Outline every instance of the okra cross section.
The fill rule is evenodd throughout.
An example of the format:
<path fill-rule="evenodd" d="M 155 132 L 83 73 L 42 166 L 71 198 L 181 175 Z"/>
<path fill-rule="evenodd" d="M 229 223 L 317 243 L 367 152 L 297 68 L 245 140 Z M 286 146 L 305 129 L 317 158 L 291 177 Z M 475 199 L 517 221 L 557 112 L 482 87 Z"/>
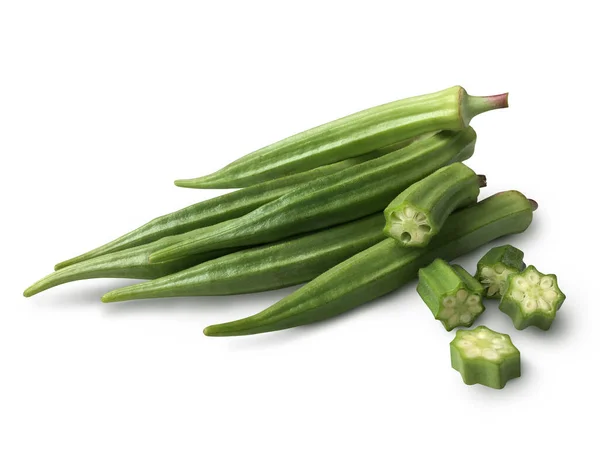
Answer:
<path fill-rule="evenodd" d="M 543 330 L 548 330 L 556 316 L 556 312 L 560 309 L 566 297 L 558 286 L 556 275 L 552 274 L 547 275 L 538 271 L 534 266 L 530 265 L 523 272 L 509 276 L 507 288 L 500 302 L 499 308 L 511 318 L 516 329 L 521 330 L 530 326 L 535 326 Z"/>
<path fill-rule="evenodd" d="M 483 286 L 485 290 L 485 296 L 488 298 L 500 299 L 506 288 L 508 277 L 513 274 L 521 272 L 525 267 L 523 260 L 524 254 L 522 251 L 510 245 L 505 245 L 493 248 L 484 255 L 477 264 L 477 270 L 476 277 Z"/>
<path fill-rule="evenodd" d="M 458 330 L 456 336 L 450 344 L 452 367 L 461 373 L 464 383 L 469 385 L 479 384 L 498 389 L 503 388 L 509 380 L 520 376 L 520 352 L 514 345 L 508 335 L 496 332 L 484 326 L 480 326 L 472 330 Z"/>
<path fill-rule="evenodd" d="M 419 270 L 419 279 L 417 290 L 421 297 L 433 313 L 434 317 L 441 322 L 447 331 L 451 330 L 459 326 L 469 327 L 485 309 L 482 303 L 483 286 L 460 265 L 450 265 L 442 259 L 436 259 L 428 266 Z"/>
<path fill-rule="evenodd" d="M 386 225 L 384 233 L 398 241 L 400 245 L 412 247 L 424 247 L 430 242 L 431 238 L 437 234 L 450 214 L 455 210 L 475 203 L 479 194 L 480 186 L 485 186 L 485 177 L 479 176 L 468 167 L 459 161 L 448 166 L 439 169 L 430 175 L 411 185 L 398 195 L 385 209 Z"/>

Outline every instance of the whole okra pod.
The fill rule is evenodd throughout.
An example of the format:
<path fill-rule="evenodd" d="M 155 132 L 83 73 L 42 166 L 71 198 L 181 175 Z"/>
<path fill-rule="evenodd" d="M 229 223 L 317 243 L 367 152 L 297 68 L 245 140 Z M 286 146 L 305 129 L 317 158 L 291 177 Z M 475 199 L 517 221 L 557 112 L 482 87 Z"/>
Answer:
<path fill-rule="evenodd" d="M 474 116 L 487 111 L 508 106 L 508 93 L 486 97 L 476 97 L 468 95 L 462 87 L 456 86 L 435 93 L 399 100 L 362 111 L 294 135 L 249 154 L 231 163 L 215 173 L 194 179 L 178 180 L 174 183 L 180 187 L 203 188 L 230 188 L 250 186 L 256 183 L 307 170 L 369 152 L 396 142 L 438 130 L 460 130 L 466 128 Z"/>
<path fill-rule="evenodd" d="M 350 221 L 383 210 L 399 192 L 443 166 L 467 159 L 473 154 L 476 136 L 472 127 L 459 131 L 442 131 L 426 139 L 416 141 L 403 149 L 325 177 L 308 182 L 289 193 L 261 207 L 242 217 L 216 228 L 193 239 L 189 239 L 154 253 L 150 258 L 150 262 L 162 262 L 190 254 L 234 246 L 247 246 L 271 242 L 297 234 L 307 232 Z"/>
<path fill-rule="evenodd" d="M 411 248 L 399 246 L 394 239 L 389 238 L 339 264 L 267 309 L 253 316 L 232 322 L 209 326 L 203 332 L 209 336 L 230 336 L 256 334 L 300 326 L 333 317 L 377 298 L 398 288 L 415 277 L 420 268 L 439 258 L 449 261 L 476 248 L 504 235 L 526 231 L 532 220 L 534 204 L 517 191 L 507 191 L 492 196 L 471 207 L 463 209 L 452 214 L 439 234 L 433 238 L 429 246 L 424 248 Z"/>

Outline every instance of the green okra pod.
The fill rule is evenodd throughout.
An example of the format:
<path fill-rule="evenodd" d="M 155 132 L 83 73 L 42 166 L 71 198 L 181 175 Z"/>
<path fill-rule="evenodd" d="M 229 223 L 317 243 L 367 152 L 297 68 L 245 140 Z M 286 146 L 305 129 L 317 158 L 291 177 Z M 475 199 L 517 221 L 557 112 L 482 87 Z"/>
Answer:
<path fill-rule="evenodd" d="M 97 278 L 113 278 L 152 279 L 162 277 L 183 270 L 201 263 L 239 250 L 234 248 L 212 251 L 201 254 L 187 255 L 164 263 L 150 264 L 148 260 L 151 253 L 193 235 L 201 230 L 195 230 L 184 234 L 165 237 L 153 242 L 103 255 L 73 264 L 56 271 L 36 282 L 24 291 L 24 296 L 29 297 L 50 288 L 73 281 Z"/>
<path fill-rule="evenodd" d="M 420 269 L 418 273 L 419 281 L 417 287 L 418 293 L 432 312 L 435 318 L 441 322 L 447 331 L 451 330 L 459 326 L 470 327 L 476 319 L 485 309 L 482 303 L 483 286 L 461 266 L 448 264 L 445 260 L 437 258 L 429 265 Z"/>
<path fill-rule="evenodd" d="M 525 267 L 523 260 L 524 254 L 522 251 L 510 245 L 503 245 L 491 249 L 481 258 L 477 265 L 477 270 L 476 277 L 484 287 L 486 296 L 488 298 L 500 299 L 505 290 L 508 278 L 512 274 L 521 272 Z"/>
<path fill-rule="evenodd" d="M 520 352 L 514 345 L 508 335 L 495 332 L 484 326 L 480 326 L 472 330 L 461 330 L 457 331 L 455 339 L 450 343 L 452 367 L 461 373 L 464 383 L 470 385 L 477 383 L 497 389 L 502 389 L 508 380 L 519 377 L 521 373 L 520 366 Z"/>
<path fill-rule="evenodd" d="M 468 95 L 462 87 L 457 86 L 434 93 L 400 100 L 368 109 L 300 133 L 287 138 L 251 153 L 231 163 L 215 173 L 194 179 L 178 180 L 174 183 L 181 187 L 204 188 L 228 188 L 243 187 L 294 173 L 300 172 L 355 156 L 360 155 L 402 140 L 438 130 L 460 130 L 466 128 L 473 117 L 483 112 L 508 106 L 508 94 L 504 94 L 486 97 L 476 97 Z"/>
<path fill-rule="evenodd" d="M 240 251 L 201 264 L 174 274 L 151 281 L 122 288 L 108 293 L 102 299 L 103 303 L 144 298 L 220 295 L 239 294 L 277 289 L 309 281 L 344 260 L 384 239 L 381 229 L 384 222 L 383 216 L 378 213 L 362 219 L 334 227 L 272 244 Z"/>
<path fill-rule="evenodd" d="M 261 207 L 242 217 L 194 238 L 153 253 L 150 258 L 150 262 L 161 262 L 198 252 L 203 253 L 207 251 L 234 246 L 247 246 L 271 242 L 297 234 L 315 230 L 350 221 L 383 210 L 395 196 L 400 191 L 445 165 L 467 159 L 473 154 L 476 136 L 472 127 L 458 132 L 442 131 L 426 139 L 416 141 L 403 149 L 325 177 L 308 182 L 289 193 Z"/>
<path fill-rule="evenodd" d="M 535 326 L 543 330 L 548 330 L 553 322 L 566 297 L 558 286 L 556 275 L 552 274 L 547 275 L 540 272 L 533 266 L 529 266 L 523 271 L 509 276 L 506 289 L 499 304 L 499 309 L 511 317 L 515 328 L 521 330 L 529 326 Z"/>
<path fill-rule="evenodd" d="M 415 277 L 419 269 L 437 258 L 450 260 L 504 235 L 526 231 L 532 220 L 534 204 L 517 191 L 506 191 L 492 196 L 471 207 L 463 209 L 452 214 L 439 234 L 433 238 L 429 246 L 424 248 L 411 248 L 399 246 L 394 239 L 389 238 L 357 254 L 334 267 L 267 309 L 253 316 L 232 322 L 209 326 L 204 331 L 207 336 L 232 336 L 262 333 L 300 326 L 333 317 L 377 298 L 398 288 Z"/>
<path fill-rule="evenodd" d="M 197 203 L 177 211 L 156 218 L 136 229 L 108 243 L 88 252 L 57 264 L 55 270 L 61 269 L 70 265 L 103 255 L 149 243 L 165 237 L 185 233 L 200 228 L 206 227 L 242 216 L 280 197 L 306 182 L 329 175 L 400 149 L 411 142 L 400 142 L 383 149 L 306 172 L 289 176 L 242 189 Z"/>
<path fill-rule="evenodd" d="M 400 245 L 415 247 L 424 247 L 430 242 L 431 238 L 437 234 L 450 214 L 458 208 L 476 203 L 480 188 L 485 186 L 485 176 L 479 176 L 464 164 L 458 162 L 442 168 L 410 186 L 394 199 L 383 212 L 386 218 L 385 234 L 397 240 Z"/>

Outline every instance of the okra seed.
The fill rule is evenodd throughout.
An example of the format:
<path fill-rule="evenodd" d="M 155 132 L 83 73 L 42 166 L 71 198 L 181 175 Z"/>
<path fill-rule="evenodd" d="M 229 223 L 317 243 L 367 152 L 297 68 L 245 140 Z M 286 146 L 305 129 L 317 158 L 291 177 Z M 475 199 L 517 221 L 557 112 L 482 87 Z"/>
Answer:
<path fill-rule="evenodd" d="M 464 314 L 460 315 L 460 321 L 464 323 L 468 323 L 472 318 L 472 315 L 468 313 L 462 313 Z"/>
<path fill-rule="evenodd" d="M 540 278 L 539 275 L 534 272 L 530 272 L 528 275 L 528 279 L 530 283 L 534 284 L 538 284 L 540 282 Z"/>
<path fill-rule="evenodd" d="M 498 274 L 503 274 L 505 270 L 505 267 L 501 264 L 496 264 L 494 267 L 494 271 Z"/>
<path fill-rule="evenodd" d="M 415 212 L 416 212 L 413 208 L 409 207 L 407 207 L 404 209 L 404 213 L 405 217 L 409 218 L 413 218 L 415 216 Z"/>
<path fill-rule="evenodd" d="M 540 286 L 545 289 L 548 289 L 552 287 L 553 286 L 553 282 L 552 278 L 548 277 L 543 277 L 540 283 Z"/>
<path fill-rule="evenodd" d="M 526 310 L 528 311 L 532 311 L 536 309 L 537 306 L 537 302 L 535 300 L 531 299 L 530 299 L 526 301 L 524 305 Z"/>
<path fill-rule="evenodd" d="M 466 290 L 462 289 L 460 289 L 457 293 L 457 299 L 462 302 L 464 302 L 466 299 L 468 295 L 468 293 Z"/>
<path fill-rule="evenodd" d="M 494 275 L 494 271 L 489 267 L 485 267 L 482 269 L 482 273 L 485 277 L 489 277 L 488 278 Z"/>
<path fill-rule="evenodd" d="M 415 216 L 415 221 L 420 222 L 426 222 L 426 217 L 424 213 L 418 212 Z"/>
<path fill-rule="evenodd" d="M 446 297 L 443 301 L 443 305 L 447 307 L 454 307 L 456 303 L 456 299 L 453 297 Z"/>
<path fill-rule="evenodd" d="M 489 348 L 485 348 L 482 353 L 485 358 L 491 360 L 495 360 L 499 359 L 499 354 L 493 349 Z"/>
<path fill-rule="evenodd" d="M 480 348 L 473 346 L 475 347 L 470 347 L 465 350 L 464 354 L 469 358 L 473 358 L 477 357 L 481 355 L 482 351 Z"/>
<path fill-rule="evenodd" d="M 468 298 L 467 303 L 470 305 L 476 305 L 478 304 L 480 300 L 479 296 L 475 295 L 472 295 Z"/>
<path fill-rule="evenodd" d="M 403 221 L 405 217 L 404 217 L 403 213 L 399 212 L 400 211 L 396 211 L 392 213 L 392 214 L 395 220 L 402 222 Z"/>
<path fill-rule="evenodd" d="M 419 231 L 425 234 L 425 233 L 429 233 L 431 231 L 431 227 L 428 225 L 419 225 L 418 228 Z"/>
<path fill-rule="evenodd" d="M 557 299 L 558 295 L 555 291 L 551 290 L 546 290 L 548 291 L 544 291 L 543 295 L 543 299 L 547 301 L 553 301 Z"/>

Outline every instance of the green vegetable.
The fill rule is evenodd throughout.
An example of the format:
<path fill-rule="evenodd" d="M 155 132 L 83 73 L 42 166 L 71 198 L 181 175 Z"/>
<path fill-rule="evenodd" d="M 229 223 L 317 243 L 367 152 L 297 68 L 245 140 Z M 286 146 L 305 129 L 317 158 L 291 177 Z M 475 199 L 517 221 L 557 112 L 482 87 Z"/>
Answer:
<path fill-rule="evenodd" d="M 386 224 L 384 233 L 395 239 L 402 245 L 414 247 L 423 247 L 427 245 L 433 236 L 437 234 L 448 217 L 455 209 L 476 203 L 481 186 L 485 186 L 485 177 L 479 176 L 464 164 L 458 162 L 442 168 L 410 186 L 394 199 L 385 210 Z"/>
<path fill-rule="evenodd" d="M 452 367 L 461 373 L 464 383 L 470 385 L 478 383 L 493 388 L 502 389 L 510 379 L 520 377 L 520 352 L 514 345 L 508 335 L 495 332 L 484 326 L 480 326 L 472 330 L 458 330 L 456 336 L 450 344 Z"/>
<path fill-rule="evenodd" d="M 473 117 L 483 112 L 508 106 L 508 94 L 504 94 L 486 97 L 470 97 L 462 87 L 456 86 L 445 90 L 426 95 L 400 100 L 365 110 L 289 137 L 245 156 L 231 163 L 213 174 L 189 180 L 177 180 L 175 184 L 182 187 L 203 188 L 227 188 L 244 187 L 283 176 L 304 171 L 372 151 L 395 142 L 438 130 L 458 130 L 466 128 Z"/>
<path fill-rule="evenodd" d="M 64 267 L 40 280 L 25 290 L 24 296 L 29 297 L 50 288 L 73 281 L 96 278 L 115 278 L 152 279 L 162 277 L 183 270 L 201 263 L 233 252 L 237 250 L 233 248 L 214 251 L 186 256 L 163 263 L 150 264 L 148 258 L 151 253 L 193 235 L 202 230 L 195 230 L 185 234 L 165 237 L 154 242 L 100 256 Z"/>
<path fill-rule="evenodd" d="M 206 262 L 195 267 L 152 281 L 115 290 L 105 295 L 102 300 L 108 302 L 145 298 L 238 294 L 276 289 L 309 281 L 344 260 L 384 239 L 381 229 L 384 222 L 383 216 L 378 213 L 362 219 L 320 231 L 265 246 L 248 249 Z"/>
<path fill-rule="evenodd" d="M 161 238 L 184 233 L 200 228 L 209 226 L 242 216 L 290 192 L 304 183 L 331 174 L 337 173 L 347 168 L 381 156 L 404 147 L 411 142 L 401 142 L 368 154 L 346 160 L 306 172 L 263 183 L 200 202 L 169 214 L 157 218 L 113 241 L 81 255 L 55 265 L 55 270 L 102 255 L 111 253 L 156 241 Z"/>
<path fill-rule="evenodd" d="M 253 316 L 232 322 L 209 326 L 203 332 L 209 336 L 229 336 L 255 334 L 295 327 L 330 318 L 391 292 L 414 278 L 420 268 L 439 258 L 450 260 L 504 235 L 521 232 L 527 229 L 532 220 L 533 204 L 518 191 L 510 191 L 497 194 L 475 205 L 452 214 L 439 234 L 433 238 L 429 246 L 425 248 L 411 248 L 399 246 L 394 239 L 389 238 L 357 254 L 334 267 L 267 309 Z"/>
<path fill-rule="evenodd" d="M 532 325 L 544 330 L 548 330 L 565 299 L 565 295 L 558 286 L 556 275 L 552 274 L 546 275 L 540 272 L 533 266 L 528 266 L 523 272 L 509 276 L 506 290 L 498 307 L 511 318 L 516 329 L 521 330 Z"/>
<path fill-rule="evenodd" d="M 483 286 L 463 268 L 457 265 L 451 265 L 439 258 L 426 267 L 420 269 L 418 273 L 419 281 L 417 287 L 418 292 L 437 320 L 441 321 L 447 332 L 459 326 L 470 327 L 476 319 L 485 309 L 482 303 Z"/>
<path fill-rule="evenodd" d="M 476 138 L 474 130 L 470 128 L 458 132 L 442 131 L 426 139 L 416 141 L 403 149 L 325 177 L 316 179 L 236 220 L 198 236 L 154 253 L 150 257 L 150 262 L 163 262 L 186 255 L 234 246 L 246 246 L 276 241 L 297 234 L 315 230 L 350 221 L 383 210 L 398 192 L 440 168 L 457 160 L 464 160 L 472 155 Z"/>
<path fill-rule="evenodd" d="M 522 251 L 510 245 L 503 245 L 491 249 L 481 258 L 477 265 L 477 270 L 476 277 L 485 288 L 486 297 L 500 299 L 505 290 L 508 277 L 523 270 L 525 266 L 523 259 L 524 255 Z"/>

